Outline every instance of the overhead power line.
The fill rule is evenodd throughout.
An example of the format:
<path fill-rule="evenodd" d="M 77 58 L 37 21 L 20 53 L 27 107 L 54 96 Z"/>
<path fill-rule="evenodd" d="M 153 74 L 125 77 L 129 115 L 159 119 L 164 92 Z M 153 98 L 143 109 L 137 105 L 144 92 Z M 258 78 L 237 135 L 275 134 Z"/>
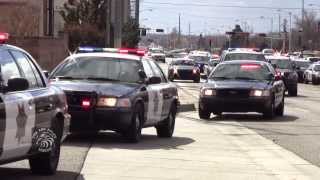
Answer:
<path fill-rule="evenodd" d="M 162 2 L 155 2 L 145 1 L 142 3 L 148 4 L 161 5 L 178 6 L 185 6 L 202 7 L 208 7 L 225 8 L 234 8 L 251 9 L 262 9 L 279 10 L 279 9 L 286 10 L 301 10 L 301 7 L 281 7 L 257 6 L 246 6 L 228 5 L 217 5 L 211 4 L 187 3 L 180 3 Z"/>

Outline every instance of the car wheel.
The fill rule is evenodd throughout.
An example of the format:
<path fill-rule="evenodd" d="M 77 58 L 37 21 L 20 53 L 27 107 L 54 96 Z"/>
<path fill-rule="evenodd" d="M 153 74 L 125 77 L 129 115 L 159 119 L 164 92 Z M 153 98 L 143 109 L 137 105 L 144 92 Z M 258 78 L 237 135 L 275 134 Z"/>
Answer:
<path fill-rule="evenodd" d="M 317 85 L 318 83 L 318 81 L 313 75 L 312 79 L 312 83 L 313 85 Z"/>
<path fill-rule="evenodd" d="M 194 80 L 194 83 L 200 83 L 200 78 L 198 78 Z"/>
<path fill-rule="evenodd" d="M 60 154 L 60 144 L 59 140 L 56 140 L 55 145 L 53 146 L 51 151 L 47 153 L 40 153 L 40 154 L 29 158 L 29 163 L 32 173 L 36 174 L 47 175 L 51 175 L 56 173 L 57 167 L 59 162 Z"/>
<path fill-rule="evenodd" d="M 165 59 L 163 59 L 162 62 L 165 63 L 166 63 Z"/>
<path fill-rule="evenodd" d="M 295 98 L 298 94 L 298 90 L 296 86 L 295 88 L 291 89 L 288 90 L 289 97 L 290 96 L 294 96 Z"/>
<path fill-rule="evenodd" d="M 157 134 L 158 137 L 163 138 L 171 138 L 174 132 L 175 126 L 176 108 L 177 107 L 172 107 L 170 111 L 169 116 L 163 121 L 161 125 L 156 126 Z"/>
<path fill-rule="evenodd" d="M 283 116 L 284 114 L 284 103 L 285 105 L 284 101 L 284 97 L 280 105 L 276 108 L 275 113 L 275 114 L 279 116 Z"/>
<path fill-rule="evenodd" d="M 308 84 L 309 83 L 307 79 L 308 78 L 304 78 L 304 80 L 303 80 L 305 84 Z"/>
<path fill-rule="evenodd" d="M 263 114 L 264 118 L 270 119 L 274 118 L 274 109 L 275 111 L 274 104 L 274 100 L 269 107 L 265 110 Z"/>
<path fill-rule="evenodd" d="M 199 108 L 199 113 L 198 111 L 200 119 L 202 119 L 209 120 L 210 118 L 211 112 L 208 111 L 201 108 Z"/>
<path fill-rule="evenodd" d="M 222 114 L 222 112 L 214 112 L 212 113 L 216 116 L 221 116 Z"/>
<path fill-rule="evenodd" d="M 137 105 L 134 112 L 132 117 L 132 121 L 131 125 L 128 130 L 125 134 L 126 139 L 131 143 L 136 143 L 140 141 L 142 132 L 142 126 L 143 110 L 141 105 L 139 104 L 137 104 Z"/>

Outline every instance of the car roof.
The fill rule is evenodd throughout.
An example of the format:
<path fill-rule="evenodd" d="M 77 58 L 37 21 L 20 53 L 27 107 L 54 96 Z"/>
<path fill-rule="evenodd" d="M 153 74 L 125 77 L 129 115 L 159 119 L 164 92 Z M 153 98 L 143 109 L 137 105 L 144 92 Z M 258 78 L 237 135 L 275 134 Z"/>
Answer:
<path fill-rule="evenodd" d="M 266 59 L 271 60 L 269 59 L 274 60 L 290 60 L 290 58 L 285 56 L 266 56 L 265 55 Z"/>
<path fill-rule="evenodd" d="M 119 58 L 131 60 L 135 60 L 140 61 L 141 59 L 141 57 L 134 55 L 127 54 L 113 53 L 80 53 L 78 54 L 74 54 L 68 57 L 69 58 L 73 58 L 90 57 L 104 57 L 115 58 Z"/>
<path fill-rule="evenodd" d="M 224 61 L 219 64 L 257 64 L 264 65 L 268 65 L 268 63 L 264 61 L 247 60 L 246 60 L 234 60 L 230 61 Z"/>
<path fill-rule="evenodd" d="M 263 55 L 262 54 L 261 52 L 257 52 L 252 50 L 250 50 L 237 49 L 230 51 L 226 51 L 226 54 L 242 54 L 240 53 L 245 54 L 254 54 L 261 55 L 259 54 Z"/>

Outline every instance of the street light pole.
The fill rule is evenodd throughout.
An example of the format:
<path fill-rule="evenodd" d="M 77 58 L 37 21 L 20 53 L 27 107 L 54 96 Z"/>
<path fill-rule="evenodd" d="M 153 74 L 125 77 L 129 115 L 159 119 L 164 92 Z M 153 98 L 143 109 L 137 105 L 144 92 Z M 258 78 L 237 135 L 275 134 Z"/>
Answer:
<path fill-rule="evenodd" d="M 289 21 L 290 25 L 289 24 L 290 27 L 289 42 L 289 52 L 292 52 L 292 14 L 293 13 L 289 12 L 290 19 L 289 17 L 289 19 L 290 23 Z"/>

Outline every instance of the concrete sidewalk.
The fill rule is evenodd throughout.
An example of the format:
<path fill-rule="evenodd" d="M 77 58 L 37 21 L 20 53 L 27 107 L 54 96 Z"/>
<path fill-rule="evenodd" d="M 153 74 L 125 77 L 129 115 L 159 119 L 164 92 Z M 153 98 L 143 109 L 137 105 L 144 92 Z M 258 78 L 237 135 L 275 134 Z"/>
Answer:
<path fill-rule="evenodd" d="M 316 180 L 320 178 L 320 169 L 288 151 L 259 135 L 253 131 L 246 128 L 240 124 L 232 121 L 207 122 L 199 120 L 195 112 L 181 113 L 177 119 L 176 133 L 173 139 L 158 139 L 153 128 L 147 129 L 143 131 L 144 135 L 142 141 L 138 144 L 128 144 L 121 142 L 119 138 L 116 140 L 98 140 L 90 150 L 78 180 L 139 180 L 143 179 L 158 180 L 236 180 L 246 180 L 250 179 L 257 180 L 273 179 L 294 180 L 314 179 Z"/>

